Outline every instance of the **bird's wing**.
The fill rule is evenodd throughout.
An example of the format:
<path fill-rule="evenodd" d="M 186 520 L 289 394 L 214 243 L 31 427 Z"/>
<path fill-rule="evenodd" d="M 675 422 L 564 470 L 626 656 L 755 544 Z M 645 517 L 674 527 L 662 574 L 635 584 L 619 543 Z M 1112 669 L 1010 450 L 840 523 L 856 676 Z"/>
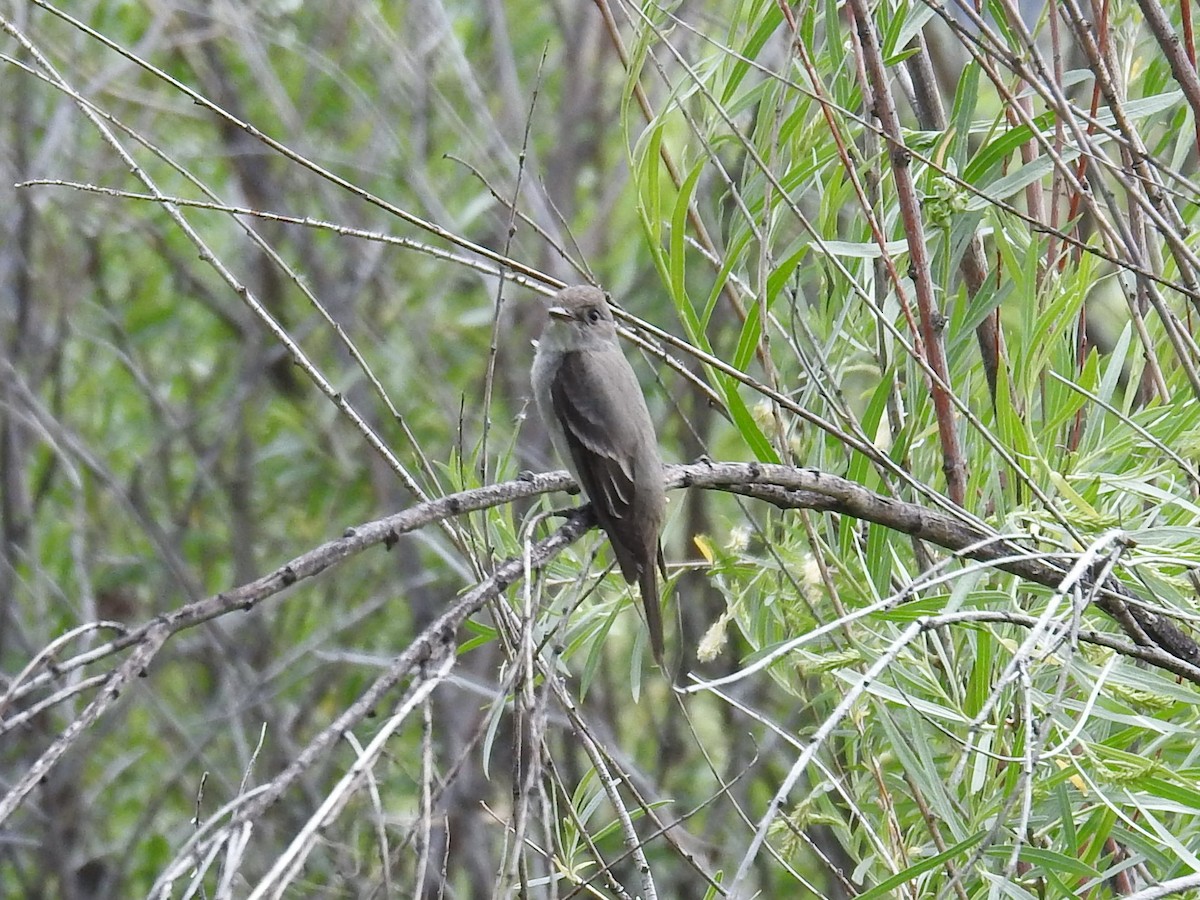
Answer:
<path fill-rule="evenodd" d="M 608 533 L 624 576 L 630 582 L 636 580 L 639 567 L 640 547 L 636 537 L 642 528 L 634 517 L 636 462 L 638 457 L 637 432 L 628 418 L 644 415 L 640 391 L 631 370 L 618 367 L 604 367 L 603 374 L 580 353 L 566 353 L 550 387 L 554 412 L 562 426 L 566 443 L 583 490 L 593 505 L 602 528 Z M 599 377 L 629 379 L 632 392 L 613 390 L 614 385 L 597 383 Z M 616 397 L 632 397 L 637 407 L 621 409 Z"/>

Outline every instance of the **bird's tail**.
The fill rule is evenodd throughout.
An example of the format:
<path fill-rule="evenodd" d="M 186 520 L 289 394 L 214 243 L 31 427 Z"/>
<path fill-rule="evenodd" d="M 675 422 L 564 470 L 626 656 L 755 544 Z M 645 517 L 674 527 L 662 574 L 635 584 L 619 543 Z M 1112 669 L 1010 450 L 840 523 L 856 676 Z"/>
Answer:
<path fill-rule="evenodd" d="M 665 672 L 664 657 L 664 638 L 657 578 L 657 570 L 652 558 L 642 565 L 638 580 L 650 636 L 651 648 L 656 662 Z"/>

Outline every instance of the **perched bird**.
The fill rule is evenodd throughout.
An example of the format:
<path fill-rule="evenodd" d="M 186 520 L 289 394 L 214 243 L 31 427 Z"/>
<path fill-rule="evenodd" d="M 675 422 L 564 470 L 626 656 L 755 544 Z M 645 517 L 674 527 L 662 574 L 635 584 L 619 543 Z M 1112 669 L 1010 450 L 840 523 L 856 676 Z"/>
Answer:
<path fill-rule="evenodd" d="M 536 351 L 531 376 L 536 403 L 558 453 L 593 506 L 599 524 L 607 535 L 626 583 L 638 583 L 646 615 L 654 658 L 663 665 L 663 635 L 656 567 L 666 575 L 659 540 L 665 513 L 664 475 L 654 426 L 634 372 L 619 347 L 615 322 L 605 294 L 592 286 L 571 286 L 557 293 L 549 302 L 548 319 Z"/>

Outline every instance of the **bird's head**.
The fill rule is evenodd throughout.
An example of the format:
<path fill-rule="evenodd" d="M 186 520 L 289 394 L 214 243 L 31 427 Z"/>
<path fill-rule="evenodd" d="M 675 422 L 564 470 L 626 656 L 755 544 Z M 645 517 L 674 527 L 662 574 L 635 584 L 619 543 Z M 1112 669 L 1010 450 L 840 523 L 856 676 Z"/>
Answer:
<path fill-rule="evenodd" d="M 616 324 L 606 296 L 601 290 L 590 286 L 572 286 L 563 289 L 552 297 L 547 308 L 548 321 L 542 336 L 543 343 L 561 350 L 597 349 L 616 344 Z"/>

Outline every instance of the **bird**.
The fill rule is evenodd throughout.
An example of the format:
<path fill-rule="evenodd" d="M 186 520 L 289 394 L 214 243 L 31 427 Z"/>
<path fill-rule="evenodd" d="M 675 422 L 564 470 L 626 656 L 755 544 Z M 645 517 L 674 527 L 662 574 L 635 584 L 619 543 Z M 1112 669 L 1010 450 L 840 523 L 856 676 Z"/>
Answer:
<path fill-rule="evenodd" d="M 535 401 L 556 451 L 593 507 L 597 521 L 609 540 L 625 582 L 637 583 L 645 611 L 652 651 L 659 666 L 663 667 L 664 643 L 657 574 L 667 577 L 660 539 L 666 508 L 663 468 L 654 425 L 634 371 L 619 347 L 616 325 L 606 294 L 590 284 L 565 287 L 549 300 L 546 322 L 534 356 L 531 378 Z"/>

